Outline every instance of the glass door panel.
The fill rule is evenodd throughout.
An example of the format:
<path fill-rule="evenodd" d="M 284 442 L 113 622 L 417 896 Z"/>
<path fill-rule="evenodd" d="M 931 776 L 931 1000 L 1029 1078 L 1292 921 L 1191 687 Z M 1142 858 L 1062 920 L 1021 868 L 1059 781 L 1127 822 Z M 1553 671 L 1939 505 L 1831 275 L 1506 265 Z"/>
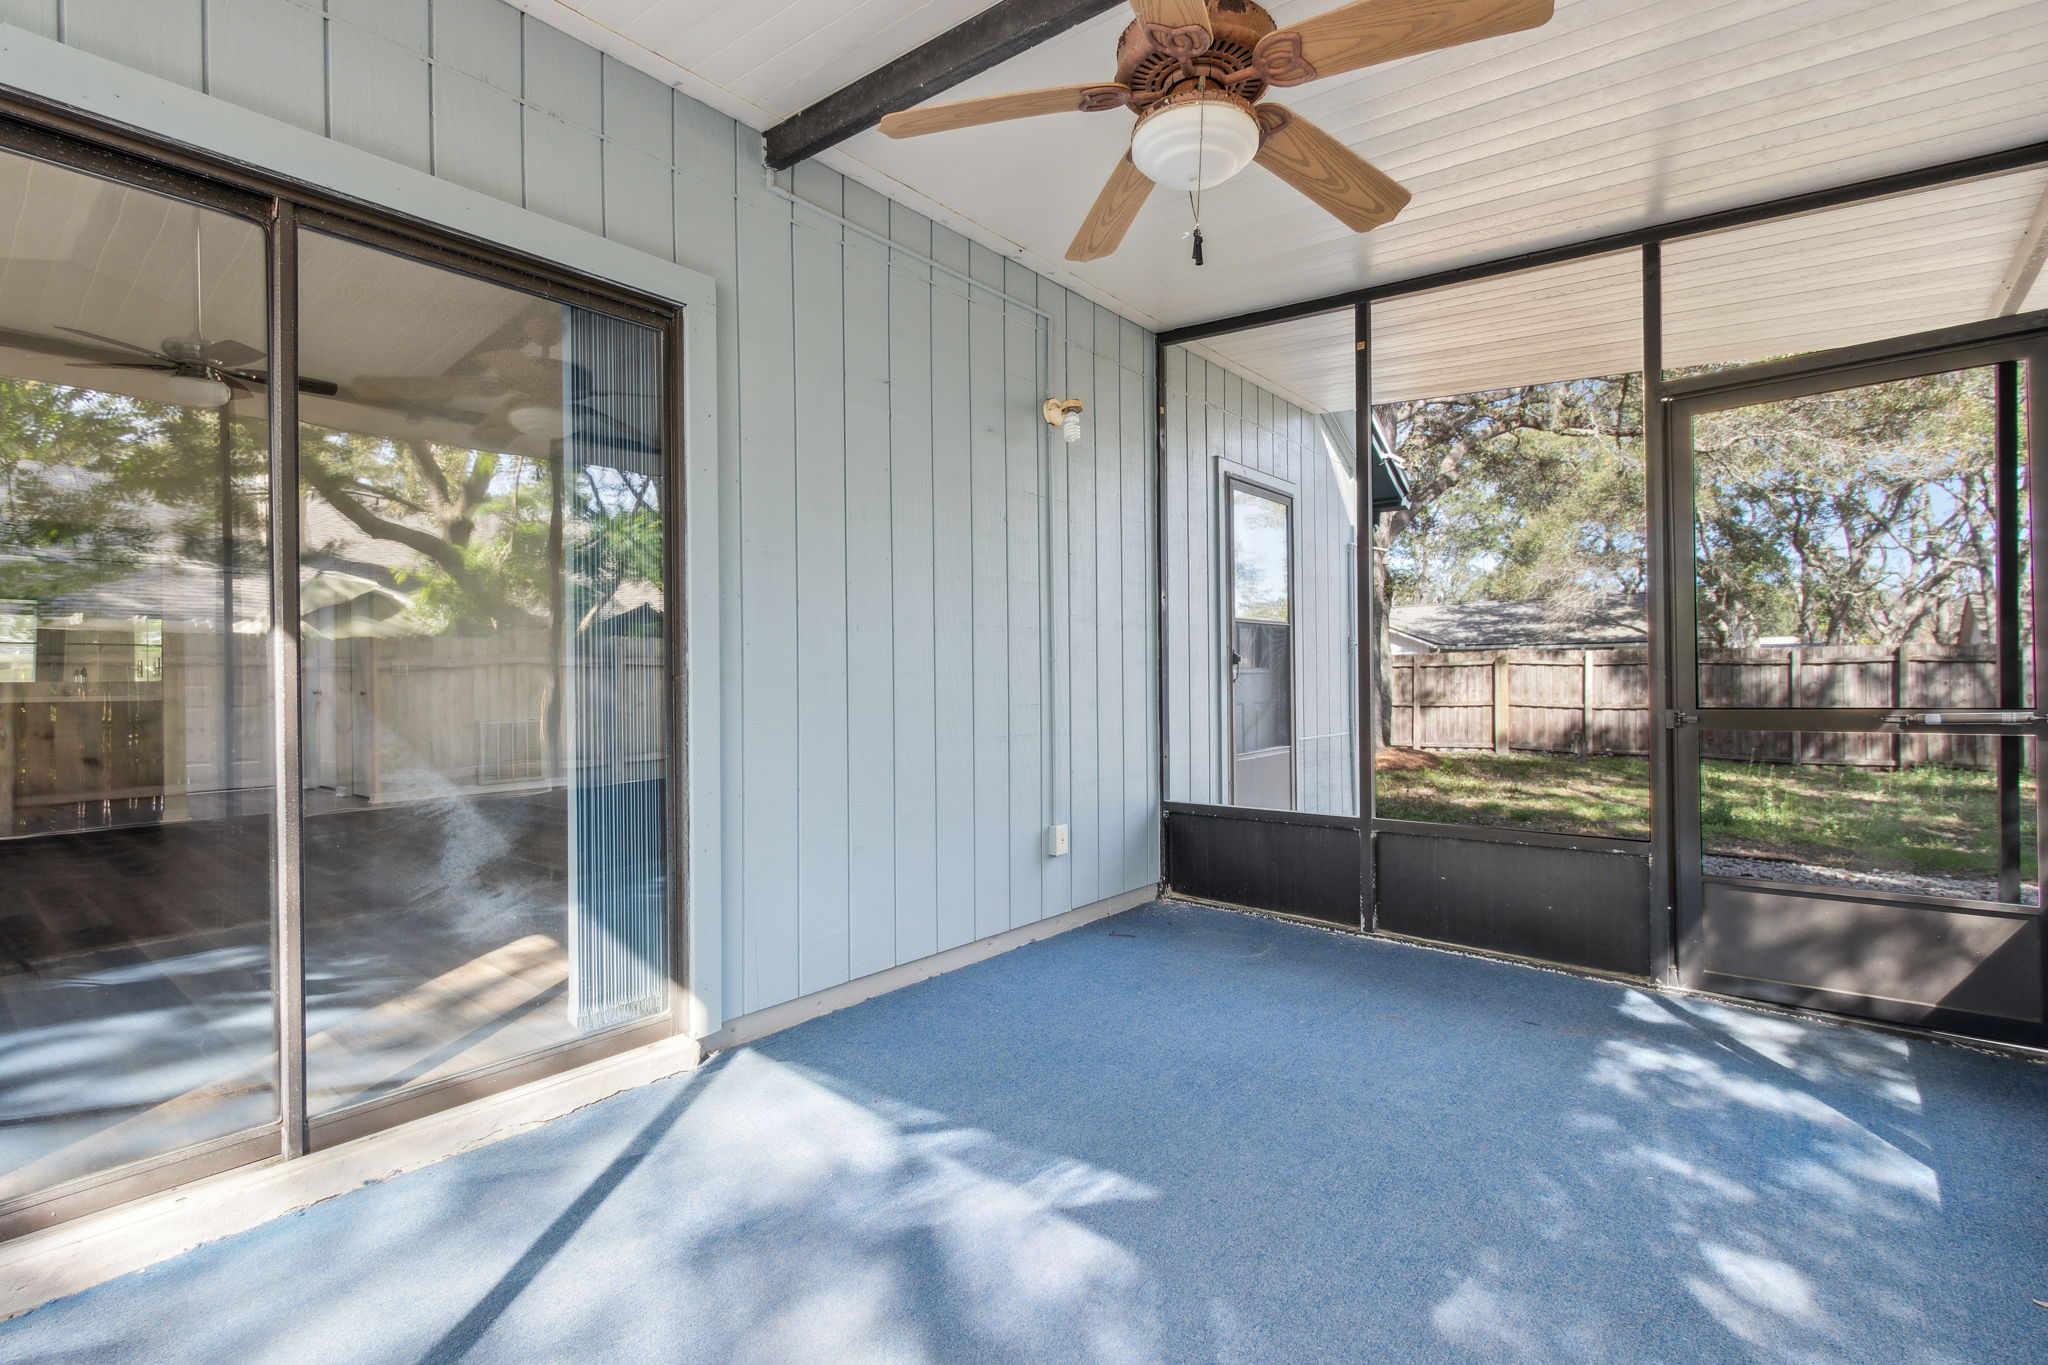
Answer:
<path fill-rule="evenodd" d="M 301 245 L 301 588 L 306 826 L 304 835 L 309 1113 L 317 1115 L 431 1087 L 663 1014 L 669 1008 L 664 789 L 667 488 L 663 477 L 658 332 L 353 240 L 307 231 Z"/>
<path fill-rule="evenodd" d="M 66 1184 L 208 1147 L 275 1122 L 269 859 L 273 833 L 268 639 L 265 234 L 254 221 L 8 152 L 0 152 L 0 199 L 13 207 L 0 224 L 0 888 L 0 1214 Z"/>
<path fill-rule="evenodd" d="M 1291 501 L 1233 480 L 1229 484 L 1229 529 L 1232 615 L 1231 676 L 1234 805 L 1289 810 L 1294 808 L 1294 741 L 1292 707 L 1292 602 Z"/>

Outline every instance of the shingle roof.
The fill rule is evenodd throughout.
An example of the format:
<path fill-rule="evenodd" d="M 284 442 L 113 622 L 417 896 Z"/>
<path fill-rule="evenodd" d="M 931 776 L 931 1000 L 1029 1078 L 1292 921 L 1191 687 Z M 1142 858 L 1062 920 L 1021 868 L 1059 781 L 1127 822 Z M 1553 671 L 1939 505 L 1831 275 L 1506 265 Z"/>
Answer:
<path fill-rule="evenodd" d="M 1647 619 L 1645 600 L 1641 594 L 1610 593 L 1514 602 L 1396 605 L 1389 614 L 1389 628 L 1441 650 L 1646 645 Z"/>

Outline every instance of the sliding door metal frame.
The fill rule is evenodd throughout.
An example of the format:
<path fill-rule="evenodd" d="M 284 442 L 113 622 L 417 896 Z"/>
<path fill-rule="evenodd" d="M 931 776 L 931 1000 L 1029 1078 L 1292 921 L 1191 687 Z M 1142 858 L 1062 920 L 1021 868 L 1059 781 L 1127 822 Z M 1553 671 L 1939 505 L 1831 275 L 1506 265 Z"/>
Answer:
<path fill-rule="evenodd" d="M 511 290 L 632 322 L 657 333 L 662 350 L 659 370 L 665 385 L 662 417 L 664 498 L 674 497 L 673 511 L 665 502 L 664 575 L 674 586 L 664 618 L 664 809 L 665 907 L 670 951 L 669 986 L 663 1012 L 416 1087 L 312 1116 L 309 1111 L 303 1047 L 303 998 L 297 1002 L 301 1026 L 294 1109 L 285 1114 L 286 1157 L 326 1148 L 687 1031 L 687 837 L 676 811 L 687 806 L 686 706 L 682 686 L 685 584 L 683 577 L 681 311 L 649 309 L 498 261 L 481 258 L 468 249 L 326 211 L 300 209 L 280 200 L 281 221 Z M 280 478 L 289 462 L 292 559 L 278 559 L 280 579 L 289 579 L 293 615 L 284 619 L 296 624 L 298 496 L 296 383 L 272 385 L 293 392 L 292 439 L 273 452 Z M 296 357 L 297 300 L 293 291 L 290 347 L 277 353 Z M 293 776 L 298 776 L 297 717 L 293 710 Z M 293 920 L 302 920 L 294 866 Z M 302 926 L 285 934 L 287 942 L 303 942 Z"/>
<path fill-rule="evenodd" d="M 271 381 L 267 391 L 268 488 L 267 493 L 271 615 L 270 636 L 273 815 L 271 872 L 273 897 L 273 997 L 276 1020 L 277 1071 L 281 1124 L 280 1157 L 302 1156 L 308 1147 L 302 860 L 303 787 L 302 783 L 300 629 L 300 444 L 298 392 L 299 290 L 297 209 L 289 200 L 277 200 L 270 226 L 268 336 Z"/>
<path fill-rule="evenodd" d="M 201 185 L 206 195 L 293 201 L 307 218 L 316 214 L 373 228 L 424 246 L 443 248 L 466 257 L 472 263 L 461 268 L 509 268 L 537 280 L 605 301 L 606 311 L 639 310 L 661 317 L 679 305 L 498 243 L 226 158 L 18 91 L 0 89 L 0 145 L 13 145 L 17 138 L 33 138 L 68 145 L 72 150 L 44 159 L 71 159 L 84 170 L 95 160 L 143 165 L 142 179 L 117 173 L 111 175 L 155 189 L 159 181 Z M 264 219 L 268 206 L 247 216 Z"/>
<path fill-rule="evenodd" d="M 0 1201 L 0 1239 L 17 1236 L 224 1171 L 273 1158 L 279 1148 L 280 1119 L 276 1117 L 251 1127 L 79 1177 L 55 1186 Z M 268 234 L 274 201 L 146 160 L 0 118 L 0 149 L 123 186 L 186 202 L 247 222 Z M 274 903 L 268 915 L 275 926 L 278 911 Z M 272 829 L 273 853 L 278 832 Z"/>
<path fill-rule="evenodd" d="M 296 211 L 300 228 L 338 237 L 375 249 L 414 259 L 437 268 L 471 276 L 518 292 L 539 296 L 565 305 L 623 318 L 653 330 L 665 330 L 672 310 L 614 298 L 610 293 L 562 279 L 555 274 L 523 268 L 511 256 L 493 260 L 467 244 L 459 245 L 352 214 L 305 206 Z"/>
<path fill-rule="evenodd" d="M 273 822 L 269 872 L 277 1117 L 250 1129 L 93 1174 L 0 1204 L 0 1238 L 19 1235 L 229 1170 L 291 1157 L 688 1030 L 689 896 L 686 529 L 682 307 L 494 243 L 236 163 L 17 92 L 0 91 L 0 148 L 251 221 L 266 235 L 267 442 Z M 302 226 L 653 328 L 662 336 L 667 599 L 664 780 L 667 787 L 666 898 L 670 945 L 670 993 L 665 1013 L 429 1086 L 308 1120 L 305 1056 L 304 927 L 300 834 L 303 819 L 298 646 L 298 243 Z"/>

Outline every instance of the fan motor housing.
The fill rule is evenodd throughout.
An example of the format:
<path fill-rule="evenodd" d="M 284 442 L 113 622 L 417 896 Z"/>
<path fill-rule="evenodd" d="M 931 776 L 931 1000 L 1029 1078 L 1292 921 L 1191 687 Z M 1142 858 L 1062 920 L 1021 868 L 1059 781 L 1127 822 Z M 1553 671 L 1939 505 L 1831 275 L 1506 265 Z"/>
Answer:
<path fill-rule="evenodd" d="M 1119 38 L 1116 81 L 1130 88 L 1129 105 L 1140 112 L 1167 97 L 1200 87 L 1221 88 L 1225 77 L 1238 75 L 1226 88 L 1247 106 L 1263 96 L 1268 83 L 1256 75 L 1246 75 L 1254 66 L 1254 54 L 1260 40 L 1277 29 L 1271 14 L 1252 0 L 1210 0 L 1208 10 L 1209 45 L 1191 56 L 1173 46 L 1175 33 L 1200 30 L 1148 30 L 1143 21 L 1133 20 Z"/>

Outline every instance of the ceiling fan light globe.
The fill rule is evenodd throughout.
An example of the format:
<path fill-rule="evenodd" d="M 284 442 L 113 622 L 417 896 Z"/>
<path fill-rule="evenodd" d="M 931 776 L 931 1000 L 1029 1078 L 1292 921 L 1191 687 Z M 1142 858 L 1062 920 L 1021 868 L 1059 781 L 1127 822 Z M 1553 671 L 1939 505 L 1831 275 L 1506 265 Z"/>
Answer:
<path fill-rule="evenodd" d="M 1171 105 L 1147 114 L 1134 129 L 1130 151 L 1132 163 L 1149 179 L 1166 190 L 1178 192 L 1205 190 L 1229 180 L 1252 162 L 1260 146 L 1260 130 L 1256 119 L 1240 105 L 1220 99 L 1206 99 Z"/>
<path fill-rule="evenodd" d="M 216 408 L 226 405 L 233 396 L 233 391 L 227 383 L 217 378 L 203 375 L 173 374 L 167 381 L 168 394 L 172 402 L 188 408 Z"/>

